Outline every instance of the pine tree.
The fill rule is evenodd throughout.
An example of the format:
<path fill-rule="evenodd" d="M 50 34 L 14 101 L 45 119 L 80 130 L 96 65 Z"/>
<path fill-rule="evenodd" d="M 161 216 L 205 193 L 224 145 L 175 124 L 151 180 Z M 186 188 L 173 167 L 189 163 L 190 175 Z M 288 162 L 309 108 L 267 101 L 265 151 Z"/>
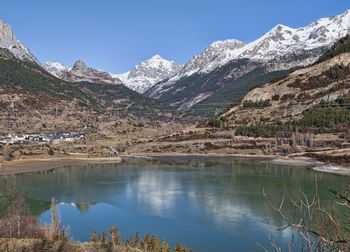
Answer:
<path fill-rule="evenodd" d="M 101 241 L 103 245 L 106 245 L 107 243 L 107 238 L 105 232 L 103 232 L 102 236 L 102 240 Z"/>
<path fill-rule="evenodd" d="M 97 234 L 96 230 L 94 230 L 90 238 L 90 241 L 93 242 L 97 242 Z"/>
<path fill-rule="evenodd" d="M 149 242 L 149 250 L 152 251 L 156 251 L 155 246 L 156 248 L 156 242 L 157 238 L 156 238 L 155 234 L 153 234 Z"/>
<path fill-rule="evenodd" d="M 133 240 L 134 239 L 130 238 L 126 240 L 126 246 L 129 247 L 133 247 Z"/>
<path fill-rule="evenodd" d="M 159 239 L 154 235 L 155 238 L 154 251 L 159 251 L 160 252 L 161 250 L 161 245 Z"/>
<path fill-rule="evenodd" d="M 148 250 L 149 244 L 149 239 L 150 241 L 149 236 L 149 234 L 146 234 L 143 239 L 144 249 L 144 250 Z"/>
<path fill-rule="evenodd" d="M 171 249 L 167 243 L 166 239 L 164 237 L 162 240 L 162 247 L 161 245 L 162 251 L 168 251 L 169 248 L 171 251 Z"/>
<path fill-rule="evenodd" d="M 182 252 L 183 250 L 181 244 L 177 243 L 175 248 L 174 251 L 175 252 Z"/>
<path fill-rule="evenodd" d="M 109 233 L 111 237 L 110 242 L 111 243 L 115 245 L 119 245 L 120 243 L 120 232 L 119 234 L 117 226 L 112 225 L 114 226 L 110 229 L 109 228 Z"/>
<path fill-rule="evenodd" d="M 139 248 L 140 246 L 140 240 L 139 233 L 137 230 L 135 235 L 134 242 L 134 246 L 135 248 Z"/>

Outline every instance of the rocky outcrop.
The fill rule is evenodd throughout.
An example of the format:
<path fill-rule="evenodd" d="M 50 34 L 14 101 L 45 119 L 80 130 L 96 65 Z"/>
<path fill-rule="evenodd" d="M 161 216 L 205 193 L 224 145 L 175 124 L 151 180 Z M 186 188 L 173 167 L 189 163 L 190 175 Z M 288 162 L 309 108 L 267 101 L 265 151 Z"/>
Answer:
<path fill-rule="evenodd" d="M 66 81 L 77 82 L 87 81 L 87 82 L 103 84 L 122 84 L 122 81 L 119 79 L 106 72 L 88 67 L 82 60 L 78 60 L 71 69 L 57 62 L 46 62 L 44 68 L 49 72 L 55 76 L 61 79 Z"/>
<path fill-rule="evenodd" d="M 24 44 L 17 40 L 9 24 L 6 23 L 2 20 L 0 20 L 0 48 L 4 48 L 9 50 L 12 54 L 18 58 L 18 59 L 31 61 L 36 63 L 40 65 L 39 61 L 32 55 L 28 48 L 24 46 Z"/>
<path fill-rule="evenodd" d="M 68 73 L 68 77 L 71 82 L 78 82 L 85 81 L 94 83 L 107 84 L 122 84 L 121 80 L 117 78 L 112 77 L 109 73 L 94 69 L 87 66 L 82 60 L 78 60 L 74 65 L 69 71 Z"/>

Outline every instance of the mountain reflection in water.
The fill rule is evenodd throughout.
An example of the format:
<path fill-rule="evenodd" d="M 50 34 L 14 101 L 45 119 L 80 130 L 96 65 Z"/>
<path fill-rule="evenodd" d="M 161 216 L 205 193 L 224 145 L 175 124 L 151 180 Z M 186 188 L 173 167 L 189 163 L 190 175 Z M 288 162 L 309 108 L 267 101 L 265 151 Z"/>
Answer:
<path fill-rule="evenodd" d="M 123 238 L 133 236 L 135 231 L 156 233 L 158 237 L 165 237 L 172 244 L 179 242 L 191 247 L 213 251 L 219 247 L 223 251 L 231 251 L 235 248 L 243 249 L 256 248 L 256 241 L 269 247 L 268 240 L 269 233 L 273 234 L 276 240 L 283 245 L 289 244 L 290 229 L 283 232 L 274 232 L 270 225 L 278 227 L 283 223 L 263 198 L 262 193 L 263 186 L 270 198 L 279 201 L 285 191 L 294 196 L 299 190 L 312 194 L 314 185 L 314 173 L 302 167 L 270 164 L 259 161 L 231 159 L 198 159 L 193 160 L 163 161 L 129 160 L 116 164 L 91 165 L 62 168 L 45 173 L 11 176 L 5 177 L 8 183 L 26 193 L 30 205 L 40 217 L 43 222 L 48 222 L 50 217 L 48 209 L 52 196 L 58 201 L 63 223 L 70 226 L 73 237 L 80 240 L 88 240 L 93 229 L 106 230 L 113 225 L 119 225 Z M 347 183 L 347 178 L 326 174 L 318 174 L 319 179 L 325 184 L 338 189 Z M 320 195 L 325 201 L 328 196 L 325 186 L 321 186 Z"/>

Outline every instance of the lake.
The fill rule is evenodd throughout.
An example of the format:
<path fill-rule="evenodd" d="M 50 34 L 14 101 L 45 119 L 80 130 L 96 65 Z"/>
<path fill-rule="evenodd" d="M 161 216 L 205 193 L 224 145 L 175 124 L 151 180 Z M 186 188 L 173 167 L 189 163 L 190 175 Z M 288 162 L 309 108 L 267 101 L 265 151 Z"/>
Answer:
<path fill-rule="evenodd" d="M 280 218 L 272 209 L 262 195 L 262 188 L 273 201 L 279 201 L 285 192 L 292 196 L 301 190 L 311 195 L 314 187 L 314 176 L 320 181 L 320 196 L 326 204 L 329 197 L 327 186 L 338 189 L 348 186 L 349 178 L 328 174 L 315 173 L 302 166 L 271 164 L 258 159 L 208 158 L 185 157 L 171 160 L 125 160 L 117 164 L 89 165 L 60 168 L 50 172 L 7 176 L 0 179 L 26 193 L 27 200 L 33 213 L 39 216 L 43 223 L 50 223 L 50 204 L 52 196 L 57 200 L 62 222 L 66 226 L 70 225 L 70 233 L 74 240 L 88 241 L 93 230 L 107 231 L 113 225 L 117 225 L 124 240 L 135 235 L 137 229 L 143 237 L 146 233 L 156 234 L 158 238 L 165 238 L 172 247 L 178 242 L 199 251 L 240 251 L 259 250 L 258 243 L 270 250 L 269 236 L 273 238 L 284 250 L 290 241 L 292 233 L 290 229 L 279 231 L 274 230 L 284 224 Z"/>

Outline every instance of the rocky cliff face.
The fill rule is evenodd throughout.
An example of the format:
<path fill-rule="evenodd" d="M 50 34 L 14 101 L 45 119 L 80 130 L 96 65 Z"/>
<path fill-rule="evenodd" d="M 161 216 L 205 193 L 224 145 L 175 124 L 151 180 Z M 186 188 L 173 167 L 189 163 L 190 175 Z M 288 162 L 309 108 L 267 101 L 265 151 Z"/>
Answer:
<path fill-rule="evenodd" d="M 34 62 L 40 65 L 39 61 L 32 55 L 28 48 L 24 46 L 24 44 L 17 40 L 10 26 L 2 20 L 0 20 L 0 48 L 4 48 L 9 50 L 10 52 L 18 58 L 22 60 L 26 60 Z"/>
<path fill-rule="evenodd" d="M 190 59 L 179 73 L 170 78 L 158 83 L 145 94 L 165 101 L 171 97 L 172 103 L 181 108 L 188 108 L 195 104 L 189 100 L 194 101 L 201 92 L 200 88 L 195 92 L 184 98 L 181 93 L 189 83 L 185 80 L 191 76 L 207 74 L 232 62 L 241 59 L 248 59 L 253 62 L 265 64 L 265 72 L 269 72 L 288 69 L 295 67 L 308 65 L 312 63 L 336 41 L 350 32 L 350 10 L 340 15 L 323 18 L 307 26 L 296 29 L 282 25 L 278 25 L 258 39 L 250 43 L 246 44 L 237 40 L 233 40 L 219 41 L 212 44 L 200 54 L 196 55 Z M 229 79 L 233 76 L 227 75 L 224 79 Z M 211 82 L 216 83 L 211 75 Z M 231 72 L 237 72 L 233 68 Z"/>
<path fill-rule="evenodd" d="M 57 77 L 64 80 L 74 82 L 78 82 L 85 81 L 94 83 L 107 84 L 122 84 L 121 80 L 112 76 L 112 75 L 106 72 L 88 67 L 82 60 L 78 60 L 72 68 L 68 68 L 68 67 L 56 62 L 47 62 L 44 66 L 45 69 L 52 74 Z"/>
<path fill-rule="evenodd" d="M 68 76 L 70 81 L 75 82 L 86 81 L 94 83 L 107 84 L 122 84 L 121 80 L 117 78 L 112 77 L 109 73 L 94 69 L 87 66 L 82 60 L 78 60 L 70 70 L 69 69 Z"/>

